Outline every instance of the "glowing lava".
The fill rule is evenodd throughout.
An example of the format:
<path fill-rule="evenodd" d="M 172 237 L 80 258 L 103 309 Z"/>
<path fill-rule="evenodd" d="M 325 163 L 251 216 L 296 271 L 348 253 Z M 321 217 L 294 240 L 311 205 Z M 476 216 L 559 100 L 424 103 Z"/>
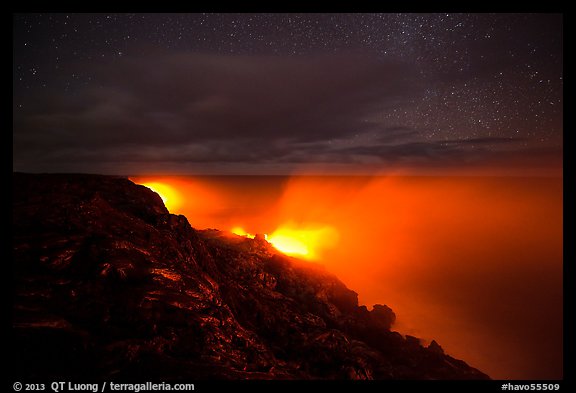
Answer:
<path fill-rule="evenodd" d="M 320 226 L 298 227 L 290 223 L 279 228 L 266 238 L 274 247 L 283 253 L 311 260 L 319 259 L 321 253 L 323 249 L 334 247 L 338 240 L 338 233 L 335 228 L 328 226 Z"/>
<path fill-rule="evenodd" d="M 300 256 L 305 258 L 311 256 L 311 247 L 312 245 L 308 240 L 306 235 L 300 231 L 285 229 L 280 228 L 273 233 L 268 240 L 275 248 L 284 253 L 290 255 Z"/>
<path fill-rule="evenodd" d="M 178 208 L 181 204 L 181 198 L 180 193 L 170 186 L 163 183 L 157 182 L 148 182 L 146 183 L 139 183 L 142 185 L 150 189 L 155 192 L 160 196 L 164 203 L 166 207 L 169 211 L 173 211 Z"/>
<path fill-rule="evenodd" d="M 248 233 L 241 227 L 235 227 L 230 231 L 233 233 L 237 235 L 253 239 L 255 238 L 255 235 Z"/>
<path fill-rule="evenodd" d="M 338 233 L 333 227 L 327 226 L 308 228 L 298 228 L 293 225 L 289 224 L 276 229 L 271 235 L 264 234 L 264 238 L 278 250 L 285 254 L 311 260 L 318 259 L 321 249 L 333 247 L 337 241 L 338 237 Z M 240 226 L 232 228 L 231 232 L 237 235 L 252 239 L 256 236 L 247 232 Z"/>

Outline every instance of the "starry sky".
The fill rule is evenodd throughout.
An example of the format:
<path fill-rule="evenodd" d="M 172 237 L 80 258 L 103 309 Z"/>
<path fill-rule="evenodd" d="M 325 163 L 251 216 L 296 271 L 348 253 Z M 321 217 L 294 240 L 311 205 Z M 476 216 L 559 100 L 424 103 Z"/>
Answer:
<path fill-rule="evenodd" d="M 362 174 L 390 170 L 408 170 L 420 173 L 465 172 L 561 174 L 563 137 L 563 19 L 561 14 L 379 14 L 375 13 L 249 14 L 58 14 L 13 14 L 13 169 L 22 172 L 81 172 L 115 174 L 288 174 L 300 171 Z"/>

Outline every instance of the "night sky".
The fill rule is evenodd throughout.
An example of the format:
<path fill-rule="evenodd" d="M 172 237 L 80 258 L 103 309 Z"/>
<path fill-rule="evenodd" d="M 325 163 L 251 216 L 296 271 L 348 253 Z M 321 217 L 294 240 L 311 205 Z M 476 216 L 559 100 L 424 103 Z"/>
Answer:
<path fill-rule="evenodd" d="M 316 14 L 15 14 L 13 20 L 13 170 L 33 172 L 80 172 L 126 174 L 168 173 L 181 174 L 281 174 L 307 170 L 322 173 L 368 173 L 387 170 L 438 171 L 451 170 L 502 173 L 512 169 L 524 173 L 561 174 L 563 114 L 562 15 L 556 14 Z"/>

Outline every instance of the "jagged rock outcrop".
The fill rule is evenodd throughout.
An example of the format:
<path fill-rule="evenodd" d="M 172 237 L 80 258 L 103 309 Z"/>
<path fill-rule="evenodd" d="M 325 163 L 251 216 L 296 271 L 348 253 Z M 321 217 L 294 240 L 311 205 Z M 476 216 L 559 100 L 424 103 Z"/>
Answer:
<path fill-rule="evenodd" d="M 486 379 L 487 375 L 445 354 L 435 340 L 427 347 L 390 329 L 395 320 L 395 313 L 385 305 L 376 305 L 372 311 L 358 305 L 357 294 L 320 266 L 285 256 L 275 250 L 262 238 L 246 239 L 215 230 L 198 231 L 192 228 L 185 217 L 169 214 L 157 194 L 124 178 L 94 175 L 41 175 L 13 174 L 13 283 L 12 376 L 24 378 L 44 377 L 139 378 L 170 380 L 190 379 Z"/>

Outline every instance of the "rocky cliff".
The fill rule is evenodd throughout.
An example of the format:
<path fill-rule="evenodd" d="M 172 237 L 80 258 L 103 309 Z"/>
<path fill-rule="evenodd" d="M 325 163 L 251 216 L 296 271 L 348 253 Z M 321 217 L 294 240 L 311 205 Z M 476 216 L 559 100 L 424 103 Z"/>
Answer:
<path fill-rule="evenodd" d="M 146 378 L 150 380 L 205 379 L 488 379 L 485 374 L 446 354 L 435 341 L 425 348 L 416 337 L 404 337 L 390 329 L 395 319 L 394 311 L 384 305 L 375 305 L 371 311 L 358 305 L 357 294 L 320 266 L 282 255 L 262 239 L 248 239 L 215 230 L 199 231 L 190 226 L 186 217 L 169 214 L 157 194 L 124 178 L 93 175 L 43 175 L 13 174 L 13 235 L 12 280 L 13 286 L 12 375 L 21 378 L 47 377 Z"/>

